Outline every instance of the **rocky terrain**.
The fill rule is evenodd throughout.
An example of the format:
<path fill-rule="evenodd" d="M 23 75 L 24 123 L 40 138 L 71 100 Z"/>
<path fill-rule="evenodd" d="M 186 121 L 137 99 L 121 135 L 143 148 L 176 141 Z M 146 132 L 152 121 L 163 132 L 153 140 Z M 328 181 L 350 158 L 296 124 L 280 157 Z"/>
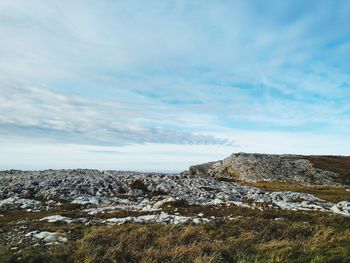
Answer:
<path fill-rule="evenodd" d="M 220 161 L 191 166 L 189 170 L 189 174 L 194 175 L 208 175 L 214 177 L 231 177 L 240 181 L 283 181 L 304 184 L 329 185 L 333 186 L 350 183 L 350 157 L 324 156 L 279 155 L 262 154 L 236 153 Z"/>
<path fill-rule="evenodd" d="M 234 220 L 237 216 L 237 209 L 243 209 L 263 211 L 299 211 L 305 213 L 315 211 L 328 214 L 335 214 L 345 217 L 350 217 L 350 188 L 337 181 L 339 173 L 314 167 L 311 162 L 298 156 L 280 155 L 234 154 L 224 160 L 190 167 L 189 171 L 178 174 L 144 173 L 120 171 L 104 171 L 79 169 L 66 170 L 23 171 L 13 170 L 0 172 L 0 242 L 10 244 L 14 252 L 21 251 L 22 246 L 48 246 L 68 242 L 72 233 L 69 229 L 57 231 L 55 225 L 85 226 L 116 225 L 127 223 L 192 224 L 203 224 Z M 284 189 L 272 191 L 244 184 L 243 181 L 281 181 L 313 185 L 317 184 L 327 188 L 313 188 L 314 195 L 304 191 L 291 191 Z M 332 198 L 322 198 L 326 195 L 316 195 L 321 191 L 330 191 Z M 284 220 L 277 216 L 274 220 Z M 334 199 L 334 193 L 340 195 Z"/>

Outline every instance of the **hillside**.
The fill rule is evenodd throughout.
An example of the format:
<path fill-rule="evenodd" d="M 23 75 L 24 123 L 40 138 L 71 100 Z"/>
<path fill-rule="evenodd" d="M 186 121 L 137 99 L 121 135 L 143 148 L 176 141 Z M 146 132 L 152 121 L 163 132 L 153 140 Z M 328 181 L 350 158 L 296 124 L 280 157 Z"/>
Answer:
<path fill-rule="evenodd" d="M 287 155 L 240 154 L 232 155 L 224 160 L 190 167 L 189 171 L 179 174 L 144 173 L 121 171 L 104 171 L 83 169 L 67 170 L 24 171 L 14 170 L 0 172 L 0 262 L 311 262 L 348 262 L 350 247 L 350 188 L 344 184 L 347 179 L 347 157 L 310 157 Z"/>
<path fill-rule="evenodd" d="M 333 186 L 345 184 L 350 184 L 350 157 L 336 156 L 313 156 L 291 155 L 254 154 L 247 153 L 236 153 L 220 161 L 191 166 L 188 173 L 192 175 L 208 175 L 214 177 L 228 177 L 240 181 L 279 181 L 311 185 L 328 185 Z"/>

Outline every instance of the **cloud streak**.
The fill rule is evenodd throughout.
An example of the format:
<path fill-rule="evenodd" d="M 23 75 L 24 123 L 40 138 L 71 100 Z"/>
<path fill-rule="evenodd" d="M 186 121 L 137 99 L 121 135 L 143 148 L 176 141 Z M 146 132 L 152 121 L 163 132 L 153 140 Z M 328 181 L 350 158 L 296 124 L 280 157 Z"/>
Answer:
<path fill-rule="evenodd" d="M 215 145 L 240 146 L 241 142 L 232 136 L 238 130 L 242 132 L 300 134 L 304 136 L 336 136 L 345 142 L 350 131 L 350 77 L 348 72 L 350 48 L 350 5 L 348 1 L 263 1 L 219 1 L 215 2 L 191 1 L 81 1 L 32 1 L 2 0 L 0 5 L 0 134 L 8 141 L 31 141 L 47 143 L 109 145 L 119 146 L 144 144 Z M 256 151 L 264 151 L 264 146 L 256 146 Z M 338 152 L 345 152 L 338 143 Z"/>
<path fill-rule="evenodd" d="M 144 116 L 141 112 L 111 101 L 99 102 L 94 102 L 81 97 L 77 95 L 58 93 L 34 87 L 26 88 L 11 87 L 8 92 L 4 89 L 6 96 L 0 100 L 0 130 L 3 135 L 21 138 L 29 137 L 38 141 L 43 140 L 71 143 L 106 145 L 118 145 L 152 143 L 195 144 L 212 144 L 233 145 L 233 142 L 226 139 L 220 139 L 213 136 L 196 134 L 190 132 L 178 130 L 174 130 L 158 127 L 147 126 L 147 121 L 142 120 L 148 116 Z"/>

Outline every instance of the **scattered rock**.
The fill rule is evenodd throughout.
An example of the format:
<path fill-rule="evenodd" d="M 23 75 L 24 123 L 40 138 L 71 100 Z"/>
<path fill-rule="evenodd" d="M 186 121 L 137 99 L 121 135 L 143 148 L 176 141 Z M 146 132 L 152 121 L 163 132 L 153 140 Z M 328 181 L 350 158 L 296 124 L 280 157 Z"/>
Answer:
<path fill-rule="evenodd" d="M 20 208 L 23 209 L 34 208 L 41 204 L 41 202 L 36 200 L 28 199 L 24 199 L 18 197 L 18 196 L 14 196 L 1 200 L 0 203 L 0 207 L 5 207 L 3 206 L 10 207 Z"/>
<path fill-rule="evenodd" d="M 62 234 L 61 233 L 57 233 L 45 231 L 40 232 L 38 231 L 33 231 L 26 234 L 25 237 L 33 237 L 37 239 L 40 239 L 46 242 L 51 242 L 55 241 L 60 242 L 67 242 L 67 238 Z"/>
<path fill-rule="evenodd" d="M 147 215 L 135 217 L 116 218 L 112 218 L 105 220 L 106 223 L 115 224 L 121 224 L 129 222 L 140 223 L 149 223 L 151 222 L 156 223 L 169 224 L 192 223 L 197 224 L 205 222 L 210 222 L 210 220 L 205 218 L 199 218 L 186 216 L 170 215 L 166 213 L 162 212 L 161 214 L 157 215 Z"/>
<path fill-rule="evenodd" d="M 309 194 L 286 191 L 282 192 L 269 192 L 255 187 L 245 186 L 233 182 L 217 180 L 216 176 L 229 176 L 246 180 L 262 179 L 283 180 L 296 182 L 311 183 L 321 182 L 326 184 L 332 182 L 334 174 L 314 168 L 308 161 L 295 156 L 287 155 L 270 155 L 236 154 L 222 161 L 207 164 L 202 167 L 192 167 L 189 172 L 181 174 L 171 174 L 86 170 L 53 170 L 21 172 L 7 171 L 0 172 L 0 209 L 5 210 L 14 208 L 25 209 L 29 212 L 48 210 L 67 205 L 90 215 L 86 218 L 74 219 L 59 215 L 53 215 L 39 219 L 50 223 L 61 222 L 68 223 L 77 222 L 83 222 L 90 225 L 92 216 L 99 222 L 103 214 L 119 211 L 128 212 L 137 212 L 145 215 L 134 217 L 126 217 L 105 220 L 106 223 L 140 222 L 151 222 L 172 223 L 183 222 L 200 223 L 206 220 L 215 220 L 215 217 L 206 219 L 203 213 L 199 213 L 197 217 L 181 216 L 178 212 L 174 215 L 161 213 L 165 208 L 173 207 L 175 212 L 188 205 L 221 207 L 232 205 L 262 210 L 267 209 L 279 209 L 309 211 L 320 211 L 337 213 L 346 216 L 350 214 L 348 202 L 341 202 L 337 204 L 325 201 Z M 17 193 L 28 194 L 29 190 L 32 199 L 21 198 Z M 15 224 L 25 224 L 19 221 Z M 324 177 L 321 181 L 320 176 Z"/>
<path fill-rule="evenodd" d="M 74 221 L 70 218 L 59 215 L 53 215 L 51 216 L 45 217 L 40 219 L 39 221 L 45 221 L 51 223 L 59 222 L 70 223 Z"/>
<path fill-rule="evenodd" d="M 340 202 L 331 207 L 331 209 L 329 209 L 335 213 L 341 214 L 345 216 L 350 216 L 350 202 L 346 201 L 341 201 L 343 202 Z"/>

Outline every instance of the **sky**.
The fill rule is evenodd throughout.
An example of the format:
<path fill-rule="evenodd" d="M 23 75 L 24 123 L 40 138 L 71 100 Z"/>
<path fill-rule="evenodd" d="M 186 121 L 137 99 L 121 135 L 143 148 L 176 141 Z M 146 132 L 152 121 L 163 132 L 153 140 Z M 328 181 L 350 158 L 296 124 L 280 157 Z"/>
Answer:
<path fill-rule="evenodd" d="M 9 169 L 87 168 L 167 172 L 183 171 L 193 164 L 222 159 L 235 152 L 284 153 L 350 155 L 350 1 L 317 0 L 262 1 L 181 1 L 146 1 L 78 0 L 72 1 L 0 0 L 0 170 Z"/>

